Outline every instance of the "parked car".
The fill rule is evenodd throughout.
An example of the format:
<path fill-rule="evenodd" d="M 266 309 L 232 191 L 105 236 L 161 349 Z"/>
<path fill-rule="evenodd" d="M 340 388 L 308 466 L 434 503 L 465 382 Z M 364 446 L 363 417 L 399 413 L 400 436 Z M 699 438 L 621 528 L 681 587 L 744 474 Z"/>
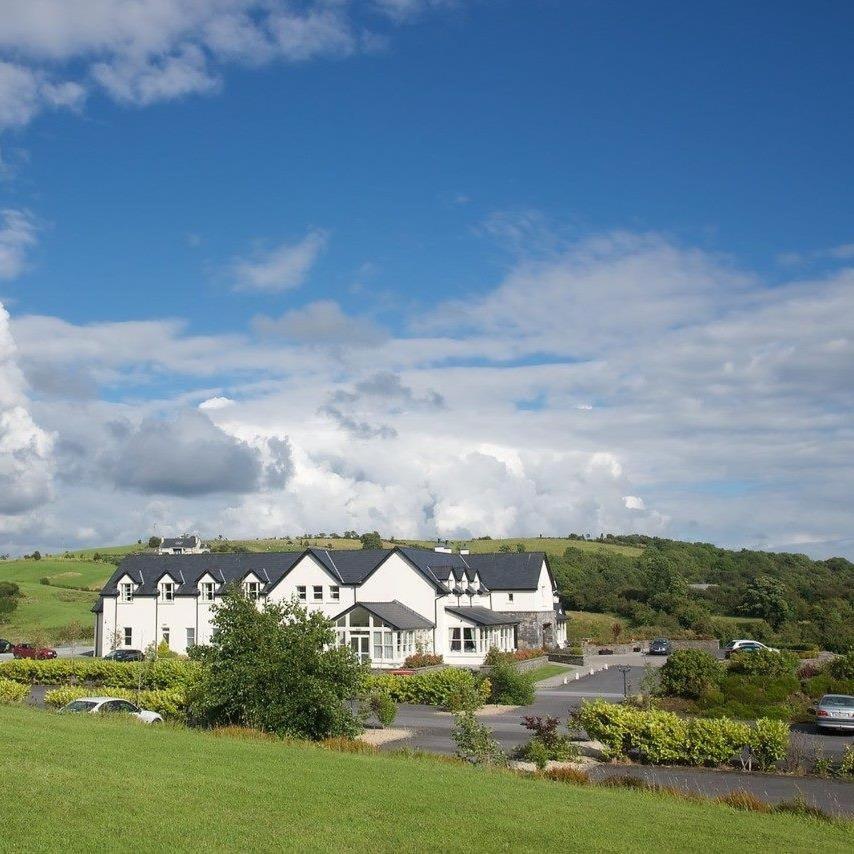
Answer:
<path fill-rule="evenodd" d="M 5 639 L 0 638 L 0 654 L 8 653 L 12 652 L 13 644 L 9 641 Z"/>
<path fill-rule="evenodd" d="M 87 713 L 128 714 L 147 724 L 162 723 L 163 719 L 161 715 L 155 712 L 143 709 L 125 699 L 110 697 L 84 697 L 70 702 L 59 711 L 63 713 L 80 712 Z"/>
<path fill-rule="evenodd" d="M 116 649 L 104 656 L 104 659 L 122 662 L 129 662 L 142 661 L 145 659 L 145 655 L 142 651 L 134 649 Z"/>
<path fill-rule="evenodd" d="M 816 724 L 819 728 L 849 731 L 854 731 L 854 696 L 834 694 L 826 694 L 815 705 Z"/>
<path fill-rule="evenodd" d="M 46 647 L 38 647 L 28 643 L 21 643 L 12 646 L 11 651 L 15 659 L 26 658 L 43 660 L 46 659 L 53 659 L 57 657 L 57 653 L 54 649 Z"/>
<path fill-rule="evenodd" d="M 737 639 L 729 642 L 724 648 L 724 652 L 725 658 L 729 659 L 734 652 L 749 652 L 762 651 L 779 652 L 779 649 L 769 647 L 762 643 L 754 640 L 744 639 Z"/>
<path fill-rule="evenodd" d="M 650 655 L 660 655 L 669 656 L 672 652 L 672 645 L 668 638 L 658 638 L 650 641 L 648 653 Z"/>

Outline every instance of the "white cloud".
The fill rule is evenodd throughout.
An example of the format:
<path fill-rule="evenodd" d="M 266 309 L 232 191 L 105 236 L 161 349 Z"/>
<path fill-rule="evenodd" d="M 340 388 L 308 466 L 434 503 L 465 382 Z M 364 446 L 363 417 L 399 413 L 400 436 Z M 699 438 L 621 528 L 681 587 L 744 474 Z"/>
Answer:
<path fill-rule="evenodd" d="M 277 62 L 304 62 L 319 58 L 342 58 L 360 51 L 373 51 L 386 37 L 371 27 L 383 24 L 383 16 L 363 17 L 368 5 L 348 3 L 344 0 L 230 0 L 88 0 L 79 3 L 66 0 L 3 0 L 0 30 L 0 128 L 24 126 L 46 107 L 80 107 L 90 91 L 99 89 L 119 102 L 140 106 L 190 95 L 212 93 L 222 86 L 222 72 L 228 64 L 256 66 Z M 401 22 L 424 9 L 452 5 L 442 0 L 386 0 L 374 8 L 385 11 L 385 23 Z"/>
<path fill-rule="evenodd" d="M 18 352 L 11 334 L 8 313 L 0 304 L 0 530 L 9 531 L 9 521 L 6 517 L 15 517 L 39 507 L 50 498 L 53 473 L 53 437 L 35 423 L 30 413 L 24 379 L 18 365 Z"/>
<path fill-rule="evenodd" d="M 287 312 L 277 318 L 259 316 L 254 319 L 253 326 L 260 334 L 268 336 L 280 336 L 284 339 L 300 343 L 317 345 L 338 344 L 345 346 L 377 346 L 387 339 L 389 333 L 369 318 L 346 315 L 337 303 L 331 300 L 321 300 Z"/>
<path fill-rule="evenodd" d="M 237 258 L 232 261 L 229 272 L 237 290 L 255 290 L 275 292 L 299 287 L 305 280 L 327 242 L 326 232 L 319 230 L 312 230 L 301 240 L 295 243 L 282 243 L 268 252 L 257 252 L 250 258 Z"/>
<path fill-rule="evenodd" d="M 36 234 L 37 230 L 33 217 L 26 211 L 11 209 L 0 211 L 0 279 L 13 279 L 19 276 L 26 268 L 27 253 L 37 242 Z"/>
<path fill-rule="evenodd" d="M 443 308 L 414 334 L 340 352 L 349 318 L 335 305 L 311 304 L 275 320 L 270 337 L 193 335 L 177 320 L 78 326 L 55 318 L 23 317 L 14 322 L 19 362 L 45 399 L 24 405 L 43 429 L 56 432 L 65 474 L 52 502 L 39 510 L 40 532 L 58 539 L 63 531 L 95 527 L 102 542 L 162 520 L 216 534 L 283 534 L 308 529 L 376 528 L 397 536 L 642 531 L 758 547 L 786 546 L 796 536 L 811 551 L 850 550 L 850 487 L 854 479 L 854 269 L 771 286 L 727 261 L 658 237 L 621 234 L 592 239 L 535 262 L 522 259 L 490 291 Z M 175 489 L 153 500 L 149 482 L 107 491 L 102 481 L 114 455 L 108 424 L 138 425 L 191 404 L 240 445 L 236 447 L 193 422 L 159 443 L 232 449 L 229 476 L 242 489 L 189 496 Z M 72 370 L 86 377 L 94 390 L 108 386 L 111 400 L 63 400 L 47 378 Z M 181 376 L 182 392 L 167 400 L 146 400 L 145 383 Z M 315 325 L 313 343 L 293 332 Z M 44 546 L 19 532 L 11 542 Z M 538 407 L 519 409 L 519 401 L 540 400 Z"/>

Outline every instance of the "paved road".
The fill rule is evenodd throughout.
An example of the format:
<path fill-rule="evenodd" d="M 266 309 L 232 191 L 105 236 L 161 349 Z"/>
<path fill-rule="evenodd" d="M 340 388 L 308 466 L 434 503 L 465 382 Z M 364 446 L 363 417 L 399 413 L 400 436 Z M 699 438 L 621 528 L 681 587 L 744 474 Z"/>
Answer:
<path fill-rule="evenodd" d="M 739 789 L 748 789 L 764 800 L 773 803 L 793 798 L 800 794 L 807 800 L 827 811 L 837 814 L 854 815 L 854 783 L 810 778 L 794 778 L 713 770 L 614 765 L 598 767 L 593 773 L 594 778 L 627 775 L 712 796 Z M 623 673 L 610 669 L 563 684 L 554 684 L 538 689 L 534 703 L 524 709 L 479 717 L 492 731 L 495 738 L 507 752 L 527 741 L 528 733 L 521 724 L 522 715 L 551 715 L 563 719 L 585 699 L 599 697 L 616 701 L 623 698 Z M 405 746 L 437 753 L 453 753 L 454 747 L 451 737 L 453 716 L 428 706 L 404 705 L 399 708 L 395 726 L 414 730 L 414 735 L 407 740 L 388 743 L 386 750 Z M 853 736 L 817 733 L 813 727 L 800 726 L 792 733 L 793 748 L 807 758 L 813 757 L 818 747 L 826 756 L 841 755 L 846 745 L 854 743 Z M 644 675 L 644 667 L 634 667 L 626 674 L 628 690 L 637 690 Z"/>

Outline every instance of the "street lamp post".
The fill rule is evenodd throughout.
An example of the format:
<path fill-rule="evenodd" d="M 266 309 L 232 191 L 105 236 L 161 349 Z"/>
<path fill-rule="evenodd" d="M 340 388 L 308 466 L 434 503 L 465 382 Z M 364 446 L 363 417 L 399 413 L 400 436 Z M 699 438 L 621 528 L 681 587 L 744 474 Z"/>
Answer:
<path fill-rule="evenodd" d="M 618 669 L 619 669 L 622 674 L 623 678 L 623 686 L 624 698 L 628 697 L 628 675 L 631 671 L 631 667 L 627 665 L 620 665 Z"/>

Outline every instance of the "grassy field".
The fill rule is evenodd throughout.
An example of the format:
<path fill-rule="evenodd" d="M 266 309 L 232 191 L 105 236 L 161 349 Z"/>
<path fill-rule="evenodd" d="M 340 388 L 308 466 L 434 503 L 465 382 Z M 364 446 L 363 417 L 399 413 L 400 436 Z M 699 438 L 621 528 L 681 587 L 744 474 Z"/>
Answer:
<path fill-rule="evenodd" d="M 90 608 L 97 598 L 97 593 L 115 568 L 110 563 L 59 558 L 45 558 L 41 560 L 8 560 L 0 562 L 0 581 L 12 581 L 18 584 L 21 592 L 18 606 L 8 621 L 0 626 L 0 636 L 16 641 L 40 639 L 46 642 L 55 642 L 61 638 L 64 628 L 73 623 L 80 623 L 88 635 L 94 620 Z M 50 578 L 50 584 L 39 583 L 41 578 Z M 78 587 L 89 588 L 85 590 L 71 589 Z"/>
<path fill-rule="evenodd" d="M 434 760 L 344 753 L 267 741 L 230 738 L 168 727 L 148 728 L 130 721 L 56 715 L 27 708 L 0 707 L 3 749 L 0 753 L 0 799 L 10 807 L 0 811 L 0 847 L 4 851 L 126 851 L 455 851 L 542 850 L 622 851 L 740 852 L 744 850 L 850 852 L 852 837 L 849 829 L 787 815 L 762 815 L 636 791 L 592 788 L 531 779 Z M 37 809 L 26 808 L 20 801 L 22 791 Z"/>
<path fill-rule="evenodd" d="M 570 546 L 586 551 L 610 551 L 633 557 L 641 555 L 644 549 L 637 547 L 603 543 L 595 541 L 573 540 L 566 538 L 554 538 L 544 537 L 524 538 L 497 539 L 464 541 L 452 541 L 451 545 L 455 547 L 462 546 L 475 553 L 497 552 L 502 545 L 508 545 L 514 552 L 518 544 L 523 544 L 526 551 L 543 551 L 549 554 L 562 556 L 566 548 Z M 436 545 L 435 541 L 427 540 L 406 540 L 407 544 L 415 545 L 432 548 Z"/>
<path fill-rule="evenodd" d="M 570 669 L 563 665 L 554 663 L 548 663 L 527 672 L 533 677 L 535 682 L 565 673 Z"/>

